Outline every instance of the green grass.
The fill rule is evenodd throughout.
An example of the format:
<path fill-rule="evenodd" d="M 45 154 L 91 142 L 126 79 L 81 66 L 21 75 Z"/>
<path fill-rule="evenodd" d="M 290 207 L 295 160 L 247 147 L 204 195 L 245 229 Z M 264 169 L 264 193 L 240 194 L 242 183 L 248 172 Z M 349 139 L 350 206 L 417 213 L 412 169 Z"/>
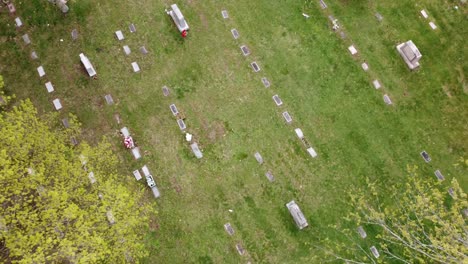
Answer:
<path fill-rule="evenodd" d="M 159 1 L 77 1 L 71 4 L 71 13 L 64 17 L 45 1 L 34 0 L 29 4 L 17 4 L 18 13 L 27 26 L 15 33 L 12 20 L 2 11 L 0 27 L 3 36 L 15 36 L 15 42 L 0 38 L 0 74 L 4 75 L 8 93 L 16 93 L 19 98 L 31 97 L 41 112 L 53 111 L 52 100 L 59 96 L 64 106 L 62 113 L 75 112 L 83 124 L 85 139 L 95 143 L 103 136 L 112 137 L 130 183 L 134 188 L 143 188 L 144 182 L 136 183 L 129 172 L 147 163 L 163 195 L 158 201 L 146 196 L 158 213 L 145 239 L 152 252 L 146 263 L 236 263 L 249 261 L 268 263 L 295 263 L 323 255 L 314 248 L 320 238 L 336 236 L 327 226 L 340 222 L 348 210 L 346 192 L 349 186 L 365 187 L 365 177 L 390 185 L 405 177 L 406 164 L 418 164 L 427 180 L 435 180 L 434 169 L 440 169 L 448 179 L 455 177 L 467 190 L 466 166 L 452 166 L 462 157 L 466 158 L 467 132 L 466 46 L 463 40 L 466 23 L 461 10 L 455 11 L 449 4 L 431 0 L 420 1 L 417 6 L 410 1 L 380 1 L 374 4 L 360 1 L 326 1 L 330 8 L 322 11 L 317 2 L 304 7 L 303 2 L 269 1 L 190 1 L 178 3 L 192 28 L 187 39 L 183 42 L 163 9 L 171 3 Z M 130 153 L 123 150 L 116 130 L 120 128 L 114 121 L 113 114 L 119 112 L 145 154 L 142 161 L 132 161 Z M 188 128 L 203 149 L 204 159 L 195 160 L 169 109 L 171 102 L 184 112 Z M 395 44 L 413 39 L 423 54 L 420 70 L 411 73 L 395 49 Z M 309 221 L 310 227 L 302 231 L 297 230 L 284 205 L 292 199 L 297 201 Z M 99 75 L 99 80 L 88 80 L 81 70 L 78 55 L 82 51 L 90 58 Z M 292 130 L 299 126 L 319 154 L 318 159 L 310 159 Z M 57 91 L 49 96 L 35 71 L 40 62 Z M 344 40 L 330 30 L 327 16 L 330 12 L 338 19 L 349 37 Z M 433 32 L 417 12 L 425 7 L 441 29 Z M 427 150 L 434 161 L 426 165 L 418 154 L 421 150 Z M 28 32 L 33 42 L 31 47 L 22 46 L 21 35 Z M 103 96 L 110 92 L 118 104 L 106 107 Z M 361 53 L 353 59 L 346 49 L 353 42 Z M 229 221 L 237 232 L 230 238 L 222 228 Z M 240 257 L 234 248 L 238 241 L 245 247 L 248 255 Z M 287 110 L 295 121 L 287 126 L 280 115 Z M 122 43 L 115 40 L 113 31 L 122 29 L 126 38 Z M 132 74 L 130 64 L 136 60 L 142 69 L 141 74 Z M 278 93 L 285 105 L 277 108 L 270 97 Z M 385 92 L 391 96 L 395 106 L 386 106 L 381 98 Z M 77 27 L 81 36 L 77 42 L 71 42 L 70 31 Z M 258 150 L 266 163 L 260 167 L 252 156 Z M 248 64 L 256 60 L 263 70 L 254 74 Z M 384 87 L 377 91 L 370 85 L 374 78 L 380 79 Z M 33 48 L 39 53 L 40 61 L 30 61 L 28 57 Z M 247 44 L 252 54 L 245 58 L 238 47 Z M 164 98 L 161 91 L 163 84 L 171 87 L 171 96 Z M 269 183 L 264 175 L 267 170 L 272 171 L 277 181 Z M 370 64 L 370 73 L 365 73 L 359 66 L 364 59 Z M 271 88 L 265 89 L 260 80 L 264 75 L 272 82 Z M 230 28 L 239 29 L 240 38 L 236 41 L 232 39 Z M 150 52 L 147 56 L 141 55 L 138 50 L 144 44 Z M 231 18 L 223 21 L 220 11 L 226 8 Z M 129 45 L 133 53 L 125 57 L 122 45 Z M 373 17 L 378 11 L 385 17 L 381 24 Z M 138 32 L 130 34 L 127 27 L 134 22 Z M 305 21 L 302 12 L 312 17 Z"/>

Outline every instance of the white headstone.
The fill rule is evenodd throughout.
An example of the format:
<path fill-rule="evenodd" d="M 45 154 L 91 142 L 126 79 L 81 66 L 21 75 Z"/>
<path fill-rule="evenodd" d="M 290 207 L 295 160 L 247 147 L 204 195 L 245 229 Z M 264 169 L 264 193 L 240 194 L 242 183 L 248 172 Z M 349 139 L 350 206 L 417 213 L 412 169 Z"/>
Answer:
<path fill-rule="evenodd" d="M 364 71 L 368 71 L 369 67 L 367 63 L 366 64 L 365 62 L 361 64 L 361 66 Z"/>
<path fill-rule="evenodd" d="M 358 52 L 356 48 L 355 49 L 354 45 L 352 45 L 348 47 L 349 52 L 353 55 L 357 54 Z"/>
<path fill-rule="evenodd" d="M 16 27 L 21 27 L 23 24 L 20 18 L 18 17 L 16 18 L 15 19 Z"/>
<path fill-rule="evenodd" d="M 126 137 L 130 136 L 130 135 L 129 131 L 127 127 L 123 127 L 120 131 L 124 137 Z"/>
<path fill-rule="evenodd" d="M 32 51 L 31 53 L 31 57 L 33 60 L 38 59 L 38 55 L 37 55 L 36 51 Z"/>
<path fill-rule="evenodd" d="M 193 143 L 192 145 L 191 143 L 191 148 L 193 152 L 198 159 L 200 159 L 204 156 L 203 155 L 200 149 L 199 148 L 197 143 Z"/>
<path fill-rule="evenodd" d="M 311 156 L 313 158 L 317 157 L 317 154 L 315 150 L 311 147 L 310 146 L 307 150 L 307 151 Z"/>
<path fill-rule="evenodd" d="M 121 30 L 119 30 L 115 32 L 115 34 L 118 40 L 123 40 L 124 38 L 124 36 Z"/>
<path fill-rule="evenodd" d="M 31 41 L 28 34 L 24 34 L 22 37 L 25 44 L 27 45 L 31 43 Z"/>
<path fill-rule="evenodd" d="M 434 30 L 438 28 L 437 27 L 434 22 L 429 22 L 430 27 Z"/>
<path fill-rule="evenodd" d="M 428 17 L 428 15 L 426 11 L 425 10 L 421 10 L 420 12 L 423 17 L 423 18 L 427 19 Z"/>
<path fill-rule="evenodd" d="M 380 255 L 376 247 L 374 246 L 373 245 L 370 249 L 370 250 L 374 256 L 375 258 L 379 258 Z"/>
<path fill-rule="evenodd" d="M 381 87 L 381 85 L 379 81 L 378 80 L 374 80 L 373 83 L 374 88 L 376 89 L 380 89 Z"/>
<path fill-rule="evenodd" d="M 139 149 L 140 148 L 136 147 L 131 150 L 133 155 L 136 160 L 140 159 L 141 158 L 141 154 Z"/>
<path fill-rule="evenodd" d="M 133 174 L 137 181 L 141 179 L 142 177 L 139 171 L 140 170 L 137 170 L 133 171 Z"/>
<path fill-rule="evenodd" d="M 304 135 L 301 129 L 300 128 L 296 128 L 295 131 L 296 135 L 301 139 L 305 138 L 304 137 Z"/>
<path fill-rule="evenodd" d="M 222 17 L 225 19 L 229 18 L 229 16 L 227 10 L 222 10 L 221 13 L 222 13 Z"/>
<path fill-rule="evenodd" d="M 94 172 L 90 172 L 88 175 L 89 181 L 90 179 L 91 184 L 94 184 L 96 181 L 96 179 L 94 175 Z"/>
<path fill-rule="evenodd" d="M 131 64 L 134 72 L 136 72 L 134 73 L 140 72 L 140 68 L 138 64 L 136 63 L 138 62 L 132 62 Z"/>
<path fill-rule="evenodd" d="M 262 157 L 260 153 L 258 152 L 257 151 L 254 155 L 255 158 L 259 164 L 263 164 L 263 162 L 264 162 Z"/>
<path fill-rule="evenodd" d="M 287 123 L 291 123 L 292 122 L 292 118 L 288 112 L 286 111 L 282 113 L 283 118 L 284 118 Z"/>
<path fill-rule="evenodd" d="M 305 218 L 302 212 L 299 207 L 295 202 L 294 200 L 290 202 L 286 204 L 286 205 L 298 228 L 302 230 L 304 228 L 308 226 L 307 220 Z"/>
<path fill-rule="evenodd" d="M 105 99 L 107 104 L 110 105 L 114 104 L 113 98 L 112 98 L 111 94 L 107 94 L 106 96 L 105 94 Z"/>
<path fill-rule="evenodd" d="M 41 77 L 45 76 L 45 72 L 43 66 L 39 66 L 37 69 L 37 71 L 40 77 Z"/>
<path fill-rule="evenodd" d="M 384 102 L 388 105 L 392 105 L 392 102 L 390 98 L 386 93 L 383 97 Z"/>
<path fill-rule="evenodd" d="M 132 52 L 131 51 L 128 45 L 124 45 L 126 46 L 123 46 L 124 53 L 127 55 L 128 55 Z"/>
<path fill-rule="evenodd" d="M 54 90 L 52 83 L 50 81 L 45 84 L 45 85 L 48 92 L 49 93 L 53 92 Z"/>
<path fill-rule="evenodd" d="M 62 109 L 62 105 L 59 99 L 54 99 L 53 102 L 55 109 L 58 110 Z"/>

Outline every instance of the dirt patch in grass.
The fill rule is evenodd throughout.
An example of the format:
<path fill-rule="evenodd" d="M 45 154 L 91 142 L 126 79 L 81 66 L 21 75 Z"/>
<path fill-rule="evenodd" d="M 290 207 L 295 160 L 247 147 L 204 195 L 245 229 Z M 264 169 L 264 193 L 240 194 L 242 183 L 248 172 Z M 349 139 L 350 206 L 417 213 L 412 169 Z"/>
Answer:
<path fill-rule="evenodd" d="M 218 120 L 211 123 L 206 122 L 208 121 L 203 121 L 202 123 L 202 127 L 210 143 L 213 143 L 219 140 L 224 137 L 226 133 L 226 129 L 223 121 L 219 120 Z"/>

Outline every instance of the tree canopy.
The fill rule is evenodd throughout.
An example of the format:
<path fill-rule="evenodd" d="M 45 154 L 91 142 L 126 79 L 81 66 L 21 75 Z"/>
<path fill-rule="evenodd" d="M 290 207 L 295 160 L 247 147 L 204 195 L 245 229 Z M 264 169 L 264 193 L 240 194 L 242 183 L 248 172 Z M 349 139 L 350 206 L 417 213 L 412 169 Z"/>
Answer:
<path fill-rule="evenodd" d="M 141 192 L 131 191 L 122 183 L 123 176 L 117 174 L 117 159 L 110 149 L 110 144 L 105 140 L 96 147 L 92 147 L 83 142 L 77 148 L 69 144 L 70 134 L 80 131 L 76 127 L 77 122 L 70 122 L 75 128 L 65 130 L 51 129 L 48 123 L 49 118 L 39 119 L 36 110 L 30 101 L 24 101 L 0 115 L 0 189 L 0 262 L 27 263 L 63 262 L 84 263 L 95 262 L 118 263 L 131 259 L 135 261 L 147 255 L 143 242 L 143 233 L 147 230 L 147 205 L 140 204 Z"/>

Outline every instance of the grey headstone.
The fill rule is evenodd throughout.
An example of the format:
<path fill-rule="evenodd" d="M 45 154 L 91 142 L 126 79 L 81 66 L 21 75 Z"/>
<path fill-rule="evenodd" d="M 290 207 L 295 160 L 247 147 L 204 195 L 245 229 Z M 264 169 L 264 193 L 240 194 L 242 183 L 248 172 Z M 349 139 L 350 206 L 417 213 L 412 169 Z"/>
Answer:
<path fill-rule="evenodd" d="M 244 45 L 240 47 L 241 50 L 244 56 L 248 56 L 250 53 L 250 51 L 246 45 Z"/>
<path fill-rule="evenodd" d="M 193 143 L 192 145 L 191 143 L 191 148 L 193 152 L 198 159 L 200 159 L 204 156 L 203 155 L 200 149 L 199 148 L 197 143 Z"/>
<path fill-rule="evenodd" d="M 358 232 L 361 237 L 361 238 L 365 238 L 367 237 L 367 233 L 365 231 L 362 226 L 359 226 L 357 229 Z"/>
<path fill-rule="evenodd" d="M 265 88 L 269 88 L 271 84 L 270 84 L 269 80 L 265 77 L 264 77 L 262 78 L 261 79 L 261 80 L 263 84 L 265 87 Z"/>
<path fill-rule="evenodd" d="M 236 243 L 236 248 L 237 252 L 241 255 L 244 255 L 245 253 L 244 249 L 240 243 L 238 243 L 237 245 Z"/>
<path fill-rule="evenodd" d="M 275 179 L 271 171 L 267 171 L 265 174 L 265 175 L 270 182 L 273 182 Z"/>
<path fill-rule="evenodd" d="M 286 111 L 282 113 L 282 114 L 284 118 L 287 123 L 291 123 L 292 122 L 292 118 L 288 112 Z"/>
<path fill-rule="evenodd" d="M 144 55 L 148 54 L 148 51 L 145 46 L 141 46 L 143 47 L 140 47 L 140 52 Z"/>
<path fill-rule="evenodd" d="M 176 116 L 179 112 L 175 104 L 171 104 L 170 107 L 170 109 L 174 116 Z"/>
<path fill-rule="evenodd" d="M 78 140 L 74 137 L 70 137 L 72 138 L 69 140 L 71 140 L 71 144 L 74 146 L 76 146 L 78 144 Z"/>
<path fill-rule="evenodd" d="M 136 32 L 136 28 L 134 24 L 130 24 L 129 27 L 130 32 L 132 33 Z"/>
<path fill-rule="evenodd" d="M 256 62 L 252 62 L 251 65 L 252 68 L 254 72 L 259 72 L 260 70 L 260 68 Z"/>
<path fill-rule="evenodd" d="M 374 246 L 373 245 L 370 249 L 370 250 L 374 256 L 375 258 L 379 258 L 380 255 L 376 247 Z"/>
<path fill-rule="evenodd" d="M 392 102 L 390 98 L 386 93 L 383 97 L 384 102 L 388 105 L 392 105 Z"/>
<path fill-rule="evenodd" d="M 431 160 L 431 158 L 430 157 L 426 151 L 422 151 L 420 154 L 425 161 L 426 162 L 430 162 Z"/>
<path fill-rule="evenodd" d="M 453 198 L 455 199 L 455 193 L 453 188 L 449 188 L 448 191 L 449 195 Z"/>
<path fill-rule="evenodd" d="M 26 45 L 30 44 L 31 42 L 31 41 L 28 34 L 24 34 L 22 37 L 23 40 Z"/>
<path fill-rule="evenodd" d="M 343 31 L 340 32 L 340 36 L 342 39 L 346 39 L 346 33 Z"/>
<path fill-rule="evenodd" d="M 19 17 L 18 17 L 16 18 L 15 19 L 16 27 L 20 27 L 24 24 L 23 23 Z"/>
<path fill-rule="evenodd" d="M 131 50 L 128 45 L 126 45 L 124 46 L 123 47 L 124 52 L 127 56 L 128 55 L 131 53 Z"/>
<path fill-rule="evenodd" d="M 36 51 L 32 51 L 31 53 L 31 57 L 33 60 L 38 59 L 38 55 L 37 55 Z"/>
<path fill-rule="evenodd" d="M 70 127 L 69 123 L 68 118 L 64 118 L 63 120 L 62 118 L 62 123 L 65 128 L 69 128 Z"/>
<path fill-rule="evenodd" d="M 274 101 L 277 106 L 281 106 L 283 103 L 281 99 L 280 99 L 278 95 L 275 95 L 272 97 Z"/>
<path fill-rule="evenodd" d="M 163 95 L 167 97 L 170 93 L 169 88 L 167 86 L 163 86 L 162 90 L 163 94 Z"/>
<path fill-rule="evenodd" d="M 238 39 L 239 38 L 239 34 L 237 30 L 238 29 L 231 29 L 231 33 L 232 33 L 234 39 Z"/>
<path fill-rule="evenodd" d="M 326 3 L 322 0 L 319 1 L 322 9 L 326 9 L 327 7 Z"/>
<path fill-rule="evenodd" d="M 380 22 L 383 20 L 383 16 L 379 13 L 378 12 L 376 13 L 375 14 L 376 19 Z"/>
<path fill-rule="evenodd" d="M 221 13 L 222 13 L 222 17 L 225 19 L 229 18 L 229 16 L 227 10 L 222 10 Z"/>
<path fill-rule="evenodd" d="M 434 173 L 437 178 L 441 181 L 443 181 L 445 178 L 440 171 L 441 170 L 436 170 Z"/>
<path fill-rule="evenodd" d="M 78 33 L 77 29 L 73 29 L 71 33 L 72 39 L 73 40 L 77 40 L 78 38 Z"/>
<path fill-rule="evenodd" d="M 186 125 L 184 121 L 181 119 L 177 119 L 177 123 L 180 129 L 180 130 L 184 131 L 186 129 Z"/>
<path fill-rule="evenodd" d="M 263 162 L 264 162 L 262 157 L 260 153 L 258 152 L 257 151 L 254 155 L 255 158 L 259 164 L 263 164 Z"/>
<path fill-rule="evenodd" d="M 234 230 L 231 225 L 230 223 L 226 223 L 224 226 L 224 228 L 228 234 L 232 236 L 234 234 Z"/>
<path fill-rule="evenodd" d="M 105 99 L 107 104 L 110 105 L 114 104 L 114 101 L 111 95 L 112 94 L 107 94 L 106 96 L 105 94 Z"/>

